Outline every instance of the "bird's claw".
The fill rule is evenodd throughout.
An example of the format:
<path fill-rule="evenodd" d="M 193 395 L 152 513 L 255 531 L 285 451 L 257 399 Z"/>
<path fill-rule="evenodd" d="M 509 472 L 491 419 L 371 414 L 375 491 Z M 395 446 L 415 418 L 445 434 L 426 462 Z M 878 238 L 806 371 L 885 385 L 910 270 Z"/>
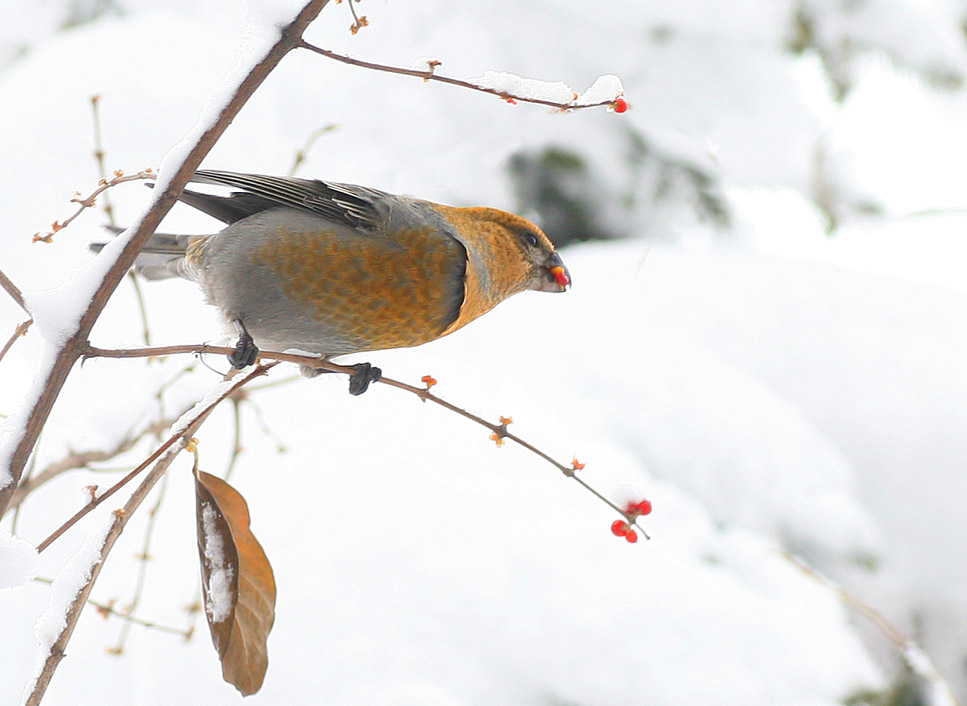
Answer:
<path fill-rule="evenodd" d="M 260 352 L 250 335 L 246 333 L 241 335 L 232 353 L 228 355 L 228 359 L 233 368 L 240 370 L 254 363 Z"/>
<path fill-rule="evenodd" d="M 382 375 L 380 368 L 375 367 L 368 363 L 359 363 L 352 366 L 355 371 L 349 378 L 349 393 L 356 396 L 363 394 L 368 388 L 371 383 L 379 381 Z"/>

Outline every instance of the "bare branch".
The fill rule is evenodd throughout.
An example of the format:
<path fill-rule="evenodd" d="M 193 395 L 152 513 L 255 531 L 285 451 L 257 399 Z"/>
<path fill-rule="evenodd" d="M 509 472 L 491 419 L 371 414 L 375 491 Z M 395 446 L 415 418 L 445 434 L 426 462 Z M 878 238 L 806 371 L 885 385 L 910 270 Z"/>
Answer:
<path fill-rule="evenodd" d="M 21 290 L 0 270 L 0 285 L 28 315 L 31 313 L 27 308 Z"/>
<path fill-rule="evenodd" d="M 0 351 L 0 359 L 1 361 L 16 341 L 20 338 L 25 335 L 30 326 L 32 325 L 33 321 L 32 319 L 28 319 L 17 326 L 11 336 Z"/>
<path fill-rule="evenodd" d="M 19 506 L 27 496 L 31 492 L 41 485 L 70 470 L 88 467 L 91 463 L 98 463 L 110 460 L 131 449 L 146 436 L 159 434 L 170 426 L 181 414 L 151 423 L 137 433 L 130 432 L 112 448 L 73 452 L 61 459 L 49 464 L 37 474 L 24 479 L 11 499 L 10 506 L 14 508 Z"/>
<path fill-rule="evenodd" d="M 98 186 L 88 197 L 82 198 L 78 193 L 69 200 L 79 205 L 75 212 L 65 220 L 53 222 L 49 231 L 35 233 L 32 238 L 33 242 L 39 242 L 52 243 L 53 235 L 67 227 L 72 222 L 86 209 L 96 207 L 96 197 L 111 188 L 120 184 L 140 180 L 153 180 L 158 177 L 152 169 L 148 168 L 135 174 L 125 176 L 121 170 L 116 171 L 111 179 L 101 178 Z"/>
<path fill-rule="evenodd" d="M 105 158 L 105 150 L 103 145 L 100 109 L 101 96 L 97 94 L 91 97 L 94 156 L 97 166 L 97 171 L 100 184 L 106 184 L 108 180 Z M 137 277 L 132 270 L 129 270 L 129 279 L 134 289 L 142 324 L 142 333 L 145 345 L 151 345 L 150 330 L 145 303 L 141 287 Z M 113 227 L 117 225 L 109 190 L 105 190 L 103 199 L 102 210 L 108 219 L 108 224 Z M 145 170 L 139 174 L 150 174 L 152 170 Z M 93 204 L 93 196 L 89 199 Z M 116 172 L 115 177 L 120 175 Z"/>
<path fill-rule="evenodd" d="M 138 617 L 115 609 L 113 601 L 106 603 L 89 598 L 86 602 L 95 608 L 97 612 L 105 617 L 114 616 L 128 623 L 136 624 L 146 628 L 181 636 L 187 641 L 195 633 L 192 627 L 183 629 L 161 624 Z M 54 581 L 43 577 L 35 577 L 33 581 L 50 585 Z"/>
<path fill-rule="evenodd" d="M 260 366 L 231 386 L 197 414 L 186 430 L 179 431 L 171 436 L 162 444 L 144 461 L 100 495 L 93 499 L 37 546 L 37 551 L 42 552 L 52 543 L 77 522 L 110 497 L 174 446 L 178 445 L 177 451 L 182 448 L 184 439 L 189 437 L 207 417 L 216 406 L 234 392 L 252 380 L 265 374 L 278 363 L 271 363 Z"/>
<path fill-rule="evenodd" d="M 354 35 L 358 33 L 358 31 L 369 24 L 366 16 L 360 16 L 356 13 L 353 0 L 348 0 L 347 4 L 354 19 L 353 23 L 350 27 L 350 32 Z M 337 0 L 338 3 L 341 0 Z"/>
<path fill-rule="evenodd" d="M 225 472 L 223 478 L 227 481 L 231 478 L 238 459 L 243 450 L 242 442 L 241 409 L 242 400 L 237 396 L 232 397 L 234 437 L 231 455 Z"/>
<path fill-rule="evenodd" d="M 888 639 L 896 648 L 904 662 L 911 671 L 944 692 L 948 700 L 943 703 L 958 704 L 951 688 L 935 668 L 932 662 L 919 645 L 906 636 L 879 611 L 850 592 L 843 587 L 808 564 L 801 558 L 789 552 L 782 552 L 783 556 L 807 576 L 836 594 L 844 604 L 854 609 L 871 621 L 878 631 Z"/>
<path fill-rule="evenodd" d="M 288 176 L 294 176 L 302 166 L 306 159 L 310 150 L 319 137 L 327 133 L 338 129 L 339 126 L 335 124 L 327 124 L 315 130 L 311 133 L 302 147 L 298 149 L 295 155 L 293 163 L 288 172 Z"/>
<path fill-rule="evenodd" d="M 110 615 L 121 619 L 127 623 L 139 625 L 146 628 L 179 636 L 188 641 L 194 633 L 194 627 L 189 627 L 184 629 L 158 623 L 141 618 L 115 609 L 110 604 L 104 604 L 94 600 L 89 599 L 87 602 L 95 608 L 100 613 L 106 615 Z"/>
<path fill-rule="evenodd" d="M 105 560 L 128 521 L 176 457 L 218 404 L 239 388 L 265 373 L 269 366 L 260 366 L 251 373 L 238 381 L 205 407 L 197 412 L 186 426 L 174 434 L 143 467 L 156 460 L 155 465 L 121 509 L 114 511 L 114 520 L 99 551 L 99 558 L 91 568 L 90 578 L 76 596 L 68 609 L 64 627 L 54 642 L 31 692 L 25 701 L 25 706 L 38 706 L 41 701 L 55 670 L 65 654 L 65 650 L 84 606 L 90 597 L 91 591 Z M 85 510 L 77 515 L 41 544 L 40 551 L 84 515 L 112 494 L 135 475 L 129 474 L 123 481 L 95 501 L 90 502 Z"/>
<path fill-rule="evenodd" d="M 428 382 L 426 387 L 418 387 L 382 376 L 379 382 L 414 394 L 422 400 L 435 403 L 486 428 L 492 432 L 491 438 L 500 443 L 505 439 L 512 441 L 538 456 L 572 479 L 620 515 L 628 523 L 638 528 L 646 539 L 651 538 L 636 521 L 637 515 L 617 505 L 577 475 L 576 471 L 584 467 L 575 460 L 569 465 L 563 464 L 525 440 L 507 431 L 507 426 L 512 420 L 503 417 L 498 424 L 490 422 L 432 394 Z M 186 345 L 153 348 L 109 350 L 87 346 L 82 354 L 86 357 L 128 358 L 149 357 L 186 353 L 227 355 L 234 352 L 234 348 L 203 345 Z M 332 372 L 354 375 L 356 371 L 354 367 L 340 365 L 314 357 L 264 351 L 260 351 L 259 360 L 269 359 L 300 364 Z"/>
<path fill-rule="evenodd" d="M 432 67 L 428 70 L 410 69 L 385 65 L 357 59 L 327 50 L 302 41 L 299 46 L 315 53 L 340 62 L 372 70 L 420 78 L 426 82 L 435 81 L 494 95 L 506 101 L 521 102 L 543 105 L 565 111 L 599 107 L 612 107 L 616 105 L 616 100 L 609 100 L 586 104 L 577 103 L 578 94 L 574 94 L 574 99 L 568 102 L 558 102 L 537 98 L 523 96 L 478 85 L 468 81 L 444 76 L 436 74 Z"/>
<path fill-rule="evenodd" d="M 137 556 L 139 563 L 135 587 L 132 598 L 125 606 L 125 613 L 117 613 L 121 615 L 130 615 L 138 608 L 144 591 L 149 563 L 151 559 L 151 543 L 159 511 L 164 498 L 169 476 L 165 474 L 162 479 L 160 488 L 155 502 L 148 512 L 148 519 L 144 533 L 141 552 Z M 134 621 L 124 622 L 116 645 L 108 651 L 115 654 L 121 654 L 131 627 Z"/>
<path fill-rule="evenodd" d="M 131 283 L 134 290 L 142 325 L 142 337 L 146 346 L 151 346 L 151 333 L 147 313 L 147 309 L 145 300 L 138 276 L 133 269 L 128 271 L 128 278 Z"/>
<path fill-rule="evenodd" d="M 103 147 L 100 114 L 100 104 L 101 96 L 97 94 L 90 98 L 92 112 L 93 134 L 94 150 L 93 154 L 98 167 L 98 175 L 101 183 L 107 183 L 107 171 L 105 165 L 105 152 Z M 110 199 L 110 192 L 105 192 L 102 209 L 107 217 L 110 226 L 116 226 L 113 205 Z"/>

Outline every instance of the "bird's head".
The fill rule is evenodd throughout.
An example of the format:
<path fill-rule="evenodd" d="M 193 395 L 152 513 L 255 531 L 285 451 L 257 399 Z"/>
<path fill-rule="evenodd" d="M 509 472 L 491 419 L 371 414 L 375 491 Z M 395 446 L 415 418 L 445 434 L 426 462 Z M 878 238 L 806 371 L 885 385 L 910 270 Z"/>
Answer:
<path fill-rule="evenodd" d="M 506 298 L 523 291 L 565 292 L 571 283 L 570 274 L 548 238 L 537 226 L 518 216 L 491 208 L 460 208 L 437 206 L 439 210 L 453 228 L 453 235 L 465 248 L 467 256 L 464 297 L 458 317 L 443 334 L 449 333 L 487 312 Z"/>
<path fill-rule="evenodd" d="M 460 228 L 461 240 L 467 248 L 471 263 L 482 269 L 481 278 L 493 297 L 499 300 L 521 291 L 529 290 L 549 292 L 564 292 L 571 284 L 570 274 L 551 242 L 541 229 L 526 219 L 503 211 L 487 208 L 461 208 Z"/>
<path fill-rule="evenodd" d="M 553 245 L 541 229 L 523 218 L 514 217 L 513 221 L 505 226 L 519 249 L 522 259 L 529 265 L 528 280 L 528 289 L 547 292 L 564 292 L 571 284 L 570 275 L 560 256 L 555 250 Z"/>

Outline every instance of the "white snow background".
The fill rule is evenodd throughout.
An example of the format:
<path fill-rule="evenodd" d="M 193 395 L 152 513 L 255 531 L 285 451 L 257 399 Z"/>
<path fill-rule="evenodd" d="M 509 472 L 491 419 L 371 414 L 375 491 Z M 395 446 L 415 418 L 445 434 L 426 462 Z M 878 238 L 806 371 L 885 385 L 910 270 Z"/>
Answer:
<path fill-rule="evenodd" d="M 382 75 L 296 51 L 266 82 L 205 161 L 210 168 L 284 174 L 311 132 L 328 125 L 298 174 L 362 184 L 451 204 L 517 208 L 506 164 L 517 151 L 562 144 L 584 155 L 629 239 L 564 248 L 575 286 L 566 296 L 521 295 L 455 335 L 421 348 L 362 356 L 399 380 L 439 379 L 438 394 L 489 418 L 514 416 L 513 430 L 565 462 L 575 455 L 588 465 L 581 476 L 612 497 L 643 494 L 656 508 L 643 522 L 654 538 L 632 546 L 611 535 L 609 510 L 531 454 L 510 445 L 496 449 L 483 429 L 383 385 L 353 399 L 339 375 L 260 389 L 241 408 L 244 448 L 231 481 L 250 503 L 252 526 L 273 564 L 280 592 L 265 687 L 247 702 L 382 706 L 680 704 L 836 705 L 860 689 L 887 689 L 897 665 L 886 640 L 782 555 L 793 550 L 879 609 L 920 643 L 963 700 L 967 649 L 967 435 L 967 293 L 964 288 L 967 99 L 962 7 L 952 1 L 713 0 L 592 3 L 366 2 L 356 5 L 372 24 L 352 37 L 346 4 L 327 7 L 307 35 L 316 44 L 369 60 L 409 67 L 417 57 L 439 57 L 438 73 L 467 78 L 498 70 L 587 89 L 600 74 L 620 75 L 632 110 L 622 116 L 599 109 L 565 115 L 405 77 Z M 85 3 L 8 0 L 0 42 L 0 268 L 49 311 L 59 308 L 40 292 L 56 287 L 91 259 L 86 243 L 102 238 L 103 214 L 88 213 L 48 244 L 31 244 L 30 235 L 72 212 L 67 198 L 95 184 L 90 96 L 99 94 L 108 168 L 153 167 L 189 130 L 251 36 L 242 3 L 118 0 L 95 21 L 61 27 Z M 191 641 L 133 625 L 120 656 L 109 654 L 123 626 L 86 609 L 44 704 L 235 704 L 241 697 L 224 681 L 200 614 Z M 34 546 L 84 502 L 86 484 L 106 486 L 151 449 L 146 442 L 104 471 L 74 471 L 40 488 L 0 532 L 0 703 L 16 703 L 42 659 L 34 628 L 50 606 L 52 588 L 30 577 L 56 578 L 116 505 L 107 504 L 35 559 L 16 536 Z M 72 373 L 41 440 L 37 469 L 73 450 L 105 449 L 161 414 L 175 418 L 220 379 L 201 364 L 154 397 L 191 359 L 163 362 L 91 360 Z M 150 547 L 146 585 L 135 615 L 164 625 L 188 626 L 185 608 L 199 593 L 190 458 L 170 468 Z M 672 160 L 711 175 L 733 217 L 727 229 L 700 220 L 691 191 L 674 186 L 654 204 L 628 155 L 631 131 Z M 189 282 L 144 284 L 154 344 L 222 341 L 216 316 Z M 147 516 L 160 487 L 130 524 L 106 563 L 92 596 L 124 606 L 134 593 Z M 29 389 L 42 347 L 35 329 L 0 362 L 0 414 L 14 414 Z M 93 332 L 96 346 L 138 346 L 142 329 L 131 285 L 124 281 Z M 225 405 L 198 434 L 203 469 L 220 474 L 233 445 L 232 409 Z M 130 224 L 151 194 L 136 183 L 112 190 L 119 223 Z M 165 222 L 166 231 L 205 232 L 215 224 L 180 205 Z M 793 53 L 797 10 L 811 21 L 816 48 Z M 0 295 L 1 340 L 25 315 Z M 819 203 L 839 219 L 829 234 Z M 835 80 L 852 87 L 837 103 Z"/>

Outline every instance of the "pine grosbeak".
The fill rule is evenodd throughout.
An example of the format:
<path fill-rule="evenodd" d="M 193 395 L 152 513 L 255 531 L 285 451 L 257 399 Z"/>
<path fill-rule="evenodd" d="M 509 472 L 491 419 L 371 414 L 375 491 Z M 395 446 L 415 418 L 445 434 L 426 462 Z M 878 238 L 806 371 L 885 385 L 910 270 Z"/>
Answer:
<path fill-rule="evenodd" d="M 225 197 L 185 190 L 180 200 L 229 225 L 214 235 L 154 235 L 138 258 L 138 269 L 149 278 L 180 276 L 199 283 L 207 298 L 237 330 L 240 340 L 229 361 L 238 369 L 254 363 L 260 348 L 279 351 L 294 349 L 328 358 L 344 354 L 424 344 L 457 330 L 512 295 L 525 290 L 563 292 L 570 284 L 570 275 L 549 239 L 537 226 L 518 216 L 490 208 L 456 208 L 358 186 L 314 180 L 201 170 L 190 181 L 237 189 Z M 359 363 L 349 391 L 359 395 L 380 375 L 378 368 Z"/>

